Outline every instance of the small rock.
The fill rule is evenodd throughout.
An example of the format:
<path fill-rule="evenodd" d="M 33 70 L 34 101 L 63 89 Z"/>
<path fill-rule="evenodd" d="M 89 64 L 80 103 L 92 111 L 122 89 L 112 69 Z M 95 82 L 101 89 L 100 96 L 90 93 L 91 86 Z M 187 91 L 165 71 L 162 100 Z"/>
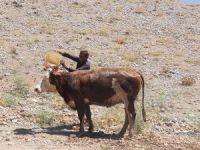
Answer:
<path fill-rule="evenodd" d="M 6 138 L 5 141 L 10 141 L 10 138 Z"/>
<path fill-rule="evenodd" d="M 8 142 L 8 145 L 12 145 L 13 143 L 12 142 Z"/>
<path fill-rule="evenodd" d="M 11 119 L 12 123 L 16 123 L 18 120 L 17 119 L 13 119 L 12 121 Z"/>
<path fill-rule="evenodd" d="M 32 141 L 28 138 L 25 138 L 26 143 L 27 142 L 28 142 Z"/>
<path fill-rule="evenodd" d="M 160 110 L 161 112 L 165 112 L 165 108 L 163 106 Z"/>
<path fill-rule="evenodd" d="M 22 5 L 15 1 L 11 3 L 16 7 L 24 7 Z"/>
<path fill-rule="evenodd" d="M 69 111 L 66 107 L 65 109 L 64 107 L 63 112 L 69 112 Z"/>
<path fill-rule="evenodd" d="M 8 123 L 4 121 L 0 123 L 0 125 L 7 125 Z"/>
<path fill-rule="evenodd" d="M 179 119 L 175 118 L 171 121 L 174 123 L 176 123 L 178 120 Z"/>
<path fill-rule="evenodd" d="M 166 122 L 165 125 L 169 127 L 171 127 L 173 125 L 172 122 Z"/>
<path fill-rule="evenodd" d="M 11 74 L 9 73 L 5 73 L 4 76 L 9 76 Z"/>
<path fill-rule="evenodd" d="M 135 144 L 134 147 L 138 148 L 141 147 L 139 144 Z"/>
<path fill-rule="evenodd" d="M 71 139 L 72 138 L 75 138 L 77 136 L 74 134 L 70 134 Z"/>
<path fill-rule="evenodd" d="M 145 61 L 144 60 L 143 65 L 146 65 L 148 63 Z"/>
<path fill-rule="evenodd" d="M 168 146 L 168 143 L 164 143 L 164 146 Z"/>

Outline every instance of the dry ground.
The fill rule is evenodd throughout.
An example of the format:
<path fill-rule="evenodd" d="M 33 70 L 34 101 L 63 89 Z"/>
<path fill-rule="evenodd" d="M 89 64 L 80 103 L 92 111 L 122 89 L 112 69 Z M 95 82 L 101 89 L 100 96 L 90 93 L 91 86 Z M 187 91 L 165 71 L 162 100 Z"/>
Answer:
<path fill-rule="evenodd" d="M 155 0 L 151 1 L 143 0 L 116 0 L 105 1 L 95 0 L 41 0 L 0 0 L 0 7 L 0 128 L 0 149 L 58 149 L 97 149 L 101 150 L 122 149 L 200 149 L 200 100 L 199 96 L 200 90 L 200 10 L 199 5 L 187 6 L 176 0 Z M 142 122 L 140 109 L 141 97 L 137 102 L 137 120 L 134 130 L 135 136 L 131 139 L 117 139 L 112 135 L 121 129 L 124 118 L 123 105 L 118 105 L 110 109 L 93 106 L 92 108 L 95 130 L 93 134 L 86 133 L 84 137 L 77 137 L 77 125 L 78 121 L 76 112 L 69 110 L 58 95 L 45 93 L 38 95 L 33 91 L 34 85 L 41 79 L 44 74 L 42 66 L 45 53 L 52 49 L 59 49 L 78 56 L 79 50 L 88 50 L 90 54 L 90 60 L 93 68 L 102 67 L 122 67 L 140 69 L 145 78 L 145 104 L 148 120 L 147 124 Z M 76 65 L 71 61 L 66 59 L 67 64 L 72 67 Z"/>

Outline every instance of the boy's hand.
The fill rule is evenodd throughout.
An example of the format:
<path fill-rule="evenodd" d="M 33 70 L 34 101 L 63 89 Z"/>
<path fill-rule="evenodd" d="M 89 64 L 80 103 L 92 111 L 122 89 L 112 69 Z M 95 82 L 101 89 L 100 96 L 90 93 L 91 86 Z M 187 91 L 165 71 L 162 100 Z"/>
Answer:
<path fill-rule="evenodd" d="M 54 51 L 62 55 L 63 55 L 63 52 L 59 51 L 60 50 L 56 50 Z"/>
<path fill-rule="evenodd" d="M 62 61 L 61 59 L 60 64 L 64 67 L 66 67 L 66 65 L 63 59 Z"/>

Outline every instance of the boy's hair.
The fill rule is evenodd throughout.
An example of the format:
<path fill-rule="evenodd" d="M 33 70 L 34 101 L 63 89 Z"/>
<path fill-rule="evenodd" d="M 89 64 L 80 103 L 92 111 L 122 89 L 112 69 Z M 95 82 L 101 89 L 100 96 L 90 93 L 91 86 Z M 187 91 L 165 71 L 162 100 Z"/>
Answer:
<path fill-rule="evenodd" d="M 84 50 L 80 51 L 80 54 L 83 54 L 87 59 L 89 56 L 89 54 L 87 50 Z"/>

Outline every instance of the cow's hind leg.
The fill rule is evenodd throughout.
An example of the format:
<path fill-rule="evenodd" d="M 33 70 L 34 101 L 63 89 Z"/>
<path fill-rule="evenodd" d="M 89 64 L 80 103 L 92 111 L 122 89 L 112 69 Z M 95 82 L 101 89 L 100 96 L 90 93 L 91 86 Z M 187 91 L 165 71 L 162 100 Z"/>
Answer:
<path fill-rule="evenodd" d="M 89 123 L 89 127 L 88 131 L 91 132 L 93 131 L 94 127 L 91 117 L 91 113 L 90 106 L 86 104 L 85 107 L 85 112 L 87 119 L 87 120 Z"/>
<path fill-rule="evenodd" d="M 132 130 L 134 126 L 135 122 L 136 114 L 135 108 L 135 104 L 134 103 L 137 97 L 133 96 L 134 95 L 130 95 L 129 97 L 128 95 L 128 99 L 129 103 L 128 106 L 128 110 L 131 114 L 130 117 L 131 115 L 131 120 L 129 128 L 129 136 L 132 136 Z"/>
<path fill-rule="evenodd" d="M 125 102 L 125 111 L 128 119 L 129 125 L 129 137 L 132 137 L 132 133 L 133 123 L 132 116 L 131 112 L 129 108 L 130 108 L 130 103 L 128 99 L 126 99 Z"/>
<path fill-rule="evenodd" d="M 128 126 L 129 121 L 128 120 L 128 116 L 126 112 L 126 109 L 125 111 L 125 119 L 124 124 L 121 130 L 118 134 L 119 137 L 123 137 L 125 133 Z"/>
<path fill-rule="evenodd" d="M 77 110 L 80 123 L 80 129 L 79 130 L 81 134 L 84 132 L 84 119 L 85 107 L 82 106 L 84 106 L 84 102 L 81 101 L 81 99 L 77 99 L 79 100 L 75 101 Z"/>

